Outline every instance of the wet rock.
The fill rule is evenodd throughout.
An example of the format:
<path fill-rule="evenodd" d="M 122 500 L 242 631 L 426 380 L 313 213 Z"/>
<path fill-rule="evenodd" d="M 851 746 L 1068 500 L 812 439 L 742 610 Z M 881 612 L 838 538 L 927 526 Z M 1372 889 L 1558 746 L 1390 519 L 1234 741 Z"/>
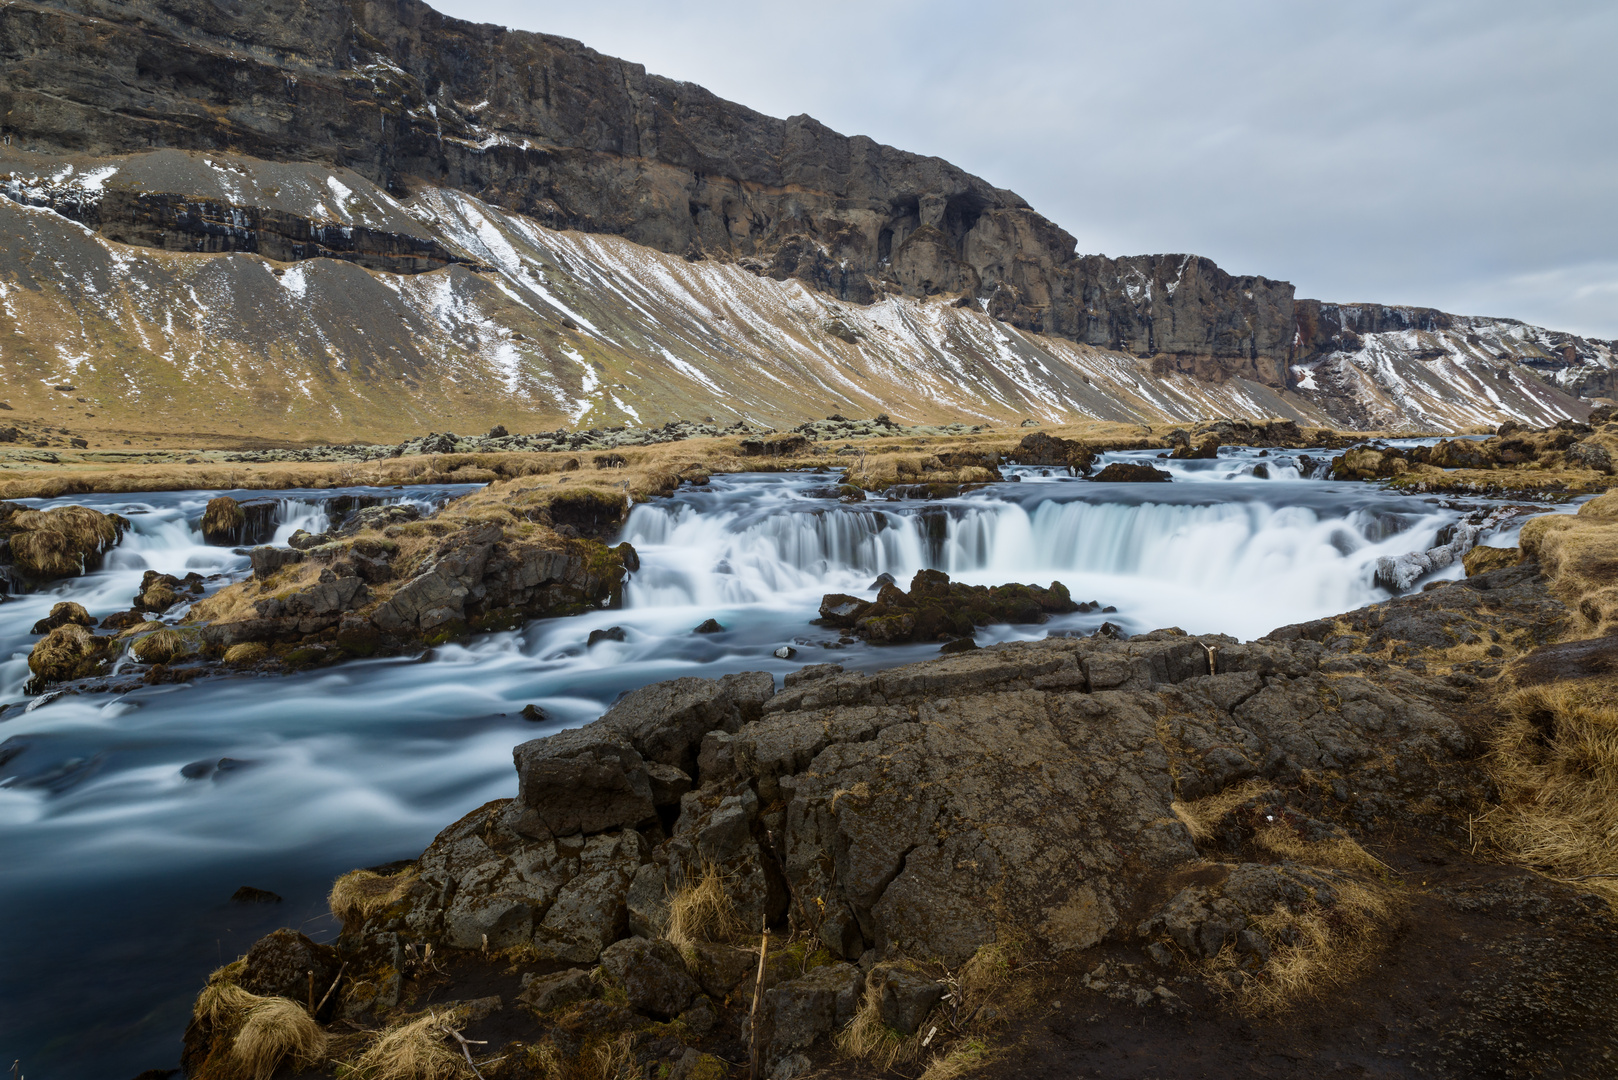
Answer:
<path fill-rule="evenodd" d="M 699 992 L 699 986 L 686 971 L 678 951 L 667 941 L 633 937 L 612 944 L 600 954 L 600 964 L 605 973 L 624 990 L 633 1009 L 659 1017 L 671 1018 L 681 1012 Z"/>
<path fill-rule="evenodd" d="M 725 628 L 715 619 L 709 618 L 694 628 L 693 633 L 702 634 L 711 634 L 723 632 Z"/>
<path fill-rule="evenodd" d="M 587 638 L 586 647 L 593 647 L 602 641 L 624 642 L 628 639 L 625 630 L 619 626 L 614 626 L 610 628 L 591 630 Z"/>
<path fill-rule="evenodd" d="M 1065 586 L 1055 581 L 1047 588 L 1014 584 L 993 587 L 971 586 L 951 582 L 947 574 L 926 569 L 915 574 L 908 594 L 891 585 L 884 585 L 873 602 L 841 594 L 826 594 L 819 610 L 824 624 L 849 630 L 873 643 L 897 643 L 970 637 L 976 626 L 997 623 L 1035 623 L 1044 621 L 1050 614 L 1076 611 Z"/>
<path fill-rule="evenodd" d="M 71 623 L 52 629 L 29 653 L 28 663 L 34 677 L 30 682 L 30 691 L 35 693 L 49 684 L 87 677 L 103 670 L 111 662 L 113 639 L 95 636 L 81 624 Z"/>
<path fill-rule="evenodd" d="M 885 585 L 897 585 L 897 579 L 890 573 L 884 572 L 879 574 L 875 580 L 866 588 L 869 590 L 879 590 Z"/>
<path fill-rule="evenodd" d="M 283 902 L 283 898 L 277 894 L 271 891 L 245 885 L 238 888 L 231 896 L 232 902 L 248 904 L 270 904 Z"/>
<path fill-rule="evenodd" d="M 244 968 L 236 984 L 253 995 L 285 997 L 297 1001 L 307 1001 L 312 970 L 317 998 L 335 979 L 339 962 L 333 947 L 318 944 L 299 932 L 284 929 L 275 931 L 254 943 L 246 955 Z"/>
<path fill-rule="evenodd" d="M 1009 456 L 1013 462 L 1024 465 L 1071 467 L 1086 475 L 1090 472 L 1097 454 L 1094 449 L 1083 443 L 1055 437 L 1043 432 L 1035 432 L 1024 437 L 1018 446 Z"/>
<path fill-rule="evenodd" d="M 1211 435 L 1203 439 L 1200 445 L 1193 448 L 1188 440 L 1184 443 L 1177 446 L 1170 456 L 1174 459 L 1209 460 L 1217 458 L 1220 442 L 1218 435 Z"/>
<path fill-rule="evenodd" d="M 533 722 L 544 722 L 550 719 L 549 715 L 542 709 L 535 705 L 530 703 L 520 711 L 520 715 L 526 720 Z"/>
<path fill-rule="evenodd" d="M 218 545 L 233 546 L 243 542 L 247 518 L 240 505 L 235 499 L 228 496 L 218 496 L 208 502 L 200 523 L 200 530 L 206 543 Z"/>
<path fill-rule="evenodd" d="M 182 581 L 172 576 L 149 570 L 144 573 L 139 590 L 134 599 L 134 610 L 146 612 L 164 612 L 182 600 L 182 594 L 190 592 Z"/>
<path fill-rule="evenodd" d="M 1156 469 L 1149 465 L 1115 462 L 1105 467 L 1090 479 L 1095 482 L 1172 482 L 1172 473 Z"/>
<path fill-rule="evenodd" d="M 782 646 L 773 651 L 773 655 L 780 659 L 792 659 L 796 654 L 797 650 L 791 646 Z"/>
<path fill-rule="evenodd" d="M 88 627 L 95 625 L 95 621 L 81 605 L 75 602 L 66 601 L 55 603 L 47 617 L 35 623 L 30 633 L 37 635 L 47 634 L 58 627 L 71 624 Z"/>
<path fill-rule="evenodd" d="M 13 503 L 0 503 L 0 539 L 5 541 L 4 553 L 12 572 L 35 584 L 59 578 L 77 576 L 100 568 L 105 553 L 120 542 L 130 523 L 124 518 L 77 506 L 60 507 L 48 510 L 36 510 Z"/>
<path fill-rule="evenodd" d="M 139 609 L 130 609 L 132 610 L 110 614 L 99 623 L 99 629 L 125 630 L 141 624 L 147 621 L 147 614 Z"/>
<path fill-rule="evenodd" d="M 147 664 L 171 664 L 178 660 L 194 655 L 199 651 L 195 633 L 172 628 L 164 628 L 140 636 L 130 644 L 129 653 L 132 658 Z"/>

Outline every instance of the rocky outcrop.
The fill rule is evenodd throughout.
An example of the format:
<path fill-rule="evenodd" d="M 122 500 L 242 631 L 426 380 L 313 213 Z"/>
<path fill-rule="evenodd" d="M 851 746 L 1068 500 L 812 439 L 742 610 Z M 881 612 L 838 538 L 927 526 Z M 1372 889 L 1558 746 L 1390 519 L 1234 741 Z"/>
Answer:
<path fill-rule="evenodd" d="M 293 549 L 254 549 L 255 582 L 233 587 L 252 612 L 243 614 L 240 603 L 217 616 L 227 601 L 201 606 L 189 619 L 202 624 L 203 639 L 218 654 L 250 641 L 286 649 L 303 646 L 305 661 L 394 652 L 424 643 L 440 643 L 472 631 L 512 628 L 531 618 L 565 615 L 618 604 L 629 565 L 638 565 L 628 544 L 610 550 L 596 540 L 563 538 L 538 526 L 510 527 L 495 523 L 442 526 L 439 539 L 418 555 L 401 560 L 399 539 L 421 527 L 411 522 L 385 524 L 400 508 L 377 507 L 359 510 L 339 534 L 293 536 Z"/>
<path fill-rule="evenodd" d="M 99 568 L 105 553 L 121 541 L 130 523 L 123 517 L 77 506 L 38 510 L 13 503 L 0 503 L 0 570 L 18 586 L 25 588 L 59 578 L 81 575 Z"/>
<path fill-rule="evenodd" d="M 348 971 L 334 1016 L 363 1029 L 408 1019 L 405 1002 L 431 984 L 447 1004 L 462 981 L 510 1001 L 494 1037 L 514 1054 L 536 1045 L 564 1060 L 604 1033 L 620 1033 L 637 1066 L 684 1076 L 708 1052 L 741 1061 L 752 1043 L 768 1075 L 797 1075 L 824 1058 L 831 1033 L 871 1030 L 902 1041 L 932 1030 L 952 1044 L 974 1030 L 958 1007 L 969 973 L 1019 954 L 1086 973 L 1061 985 L 1181 1017 L 1229 1015 L 1194 992 L 1201 979 L 1228 995 L 1271 985 L 1274 965 L 1361 964 L 1331 977 L 1346 985 L 1392 942 L 1415 881 L 1369 855 L 1362 844 L 1464 853 L 1477 809 L 1493 789 L 1480 764 L 1483 747 L 1464 691 L 1489 674 L 1467 635 L 1497 632 L 1519 651 L 1559 635 L 1568 615 L 1528 564 L 1244 643 L 1164 629 L 1131 640 L 1058 638 L 1006 645 L 868 675 L 821 665 L 792 674 L 779 692 L 766 674 L 678 680 L 634 690 L 594 723 L 518 747 L 519 797 L 487 804 L 442 833 L 412 866 L 370 885 L 381 899 L 348 925 L 336 948 Z M 760 922 L 784 939 L 765 962 L 758 1008 L 752 1001 Z M 1418 656 L 1450 656 L 1448 675 L 1429 678 Z M 500 949 L 510 962 L 495 978 L 484 955 Z M 679 1021 L 681 1041 L 664 1041 L 668 1020 Z M 257 978 L 248 967 L 216 979 Z"/>
<path fill-rule="evenodd" d="M 1055 581 L 1047 588 L 1016 584 L 988 587 L 951 582 L 947 574 L 934 570 L 921 570 L 913 577 L 908 594 L 890 582 L 882 585 L 874 602 L 842 594 L 826 594 L 820 606 L 821 623 L 848 631 L 870 642 L 887 644 L 969 638 L 978 626 L 1000 623 L 1022 624 L 1043 622 L 1051 615 L 1078 610 L 1064 585 Z"/>

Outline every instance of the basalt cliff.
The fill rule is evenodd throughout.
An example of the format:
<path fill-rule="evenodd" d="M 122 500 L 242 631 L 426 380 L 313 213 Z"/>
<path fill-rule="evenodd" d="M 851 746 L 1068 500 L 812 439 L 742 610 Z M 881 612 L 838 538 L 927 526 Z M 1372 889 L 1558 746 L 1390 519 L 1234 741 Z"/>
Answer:
<path fill-rule="evenodd" d="M 337 438 L 491 422 L 648 423 L 703 414 L 791 423 L 834 409 L 889 412 L 907 420 L 1272 415 L 1340 426 L 1412 428 L 1563 419 L 1612 389 L 1613 345 L 1516 323 L 1424 309 L 1302 301 L 1287 282 L 1229 274 L 1199 255 L 1093 256 L 1017 196 L 944 162 L 832 131 L 806 115 L 777 120 L 566 39 L 452 20 L 417 2 L 211 3 L 14 2 L 0 9 L 0 175 L 0 317 L 15 327 L 0 355 L 17 406 L 89 429 L 162 430 L 202 401 L 219 405 L 210 433 Z"/>

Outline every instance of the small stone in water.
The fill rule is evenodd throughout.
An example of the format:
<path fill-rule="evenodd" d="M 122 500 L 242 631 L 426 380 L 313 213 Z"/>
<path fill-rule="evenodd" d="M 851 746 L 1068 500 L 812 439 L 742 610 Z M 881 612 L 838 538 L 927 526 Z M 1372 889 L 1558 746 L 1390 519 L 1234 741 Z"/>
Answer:
<path fill-rule="evenodd" d="M 535 705 L 530 703 L 521 710 L 520 715 L 525 719 L 530 721 L 539 722 L 549 719 L 548 714 L 546 712 Z"/>
<path fill-rule="evenodd" d="M 709 618 L 695 628 L 693 632 L 700 634 L 710 634 L 723 632 L 725 627 L 714 619 Z"/>
<path fill-rule="evenodd" d="M 621 626 L 616 626 L 603 630 L 599 629 L 591 631 L 587 639 L 587 647 L 592 647 L 602 641 L 609 641 L 622 642 L 626 641 L 626 633 Z"/>
<path fill-rule="evenodd" d="M 271 891 L 244 885 L 236 890 L 230 899 L 235 903 L 255 903 L 260 904 L 281 903 L 283 898 Z"/>
<path fill-rule="evenodd" d="M 792 659 L 796 654 L 797 650 L 790 646 L 783 646 L 774 651 L 774 656 L 783 659 Z"/>

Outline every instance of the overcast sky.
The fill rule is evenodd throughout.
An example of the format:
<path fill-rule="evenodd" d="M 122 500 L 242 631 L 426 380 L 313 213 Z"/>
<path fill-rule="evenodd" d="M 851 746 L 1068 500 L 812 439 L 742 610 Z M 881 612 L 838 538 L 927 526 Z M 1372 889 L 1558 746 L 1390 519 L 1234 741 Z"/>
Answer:
<path fill-rule="evenodd" d="M 1504 315 L 1588 335 L 1618 339 L 1618 4 L 1611 0 L 1415 0 L 1314 3 L 1255 0 L 1121 0 L 1105 3 L 1052 0 L 829 0 L 793 5 L 725 0 L 539 0 L 436 0 L 435 7 L 459 17 L 564 35 L 778 117 L 806 113 L 839 131 L 942 157 L 1019 194 L 1075 236 L 1081 253 L 1196 252 L 1234 272 L 1291 280 L 1302 297 L 1428 305 L 1464 314 Z"/>

